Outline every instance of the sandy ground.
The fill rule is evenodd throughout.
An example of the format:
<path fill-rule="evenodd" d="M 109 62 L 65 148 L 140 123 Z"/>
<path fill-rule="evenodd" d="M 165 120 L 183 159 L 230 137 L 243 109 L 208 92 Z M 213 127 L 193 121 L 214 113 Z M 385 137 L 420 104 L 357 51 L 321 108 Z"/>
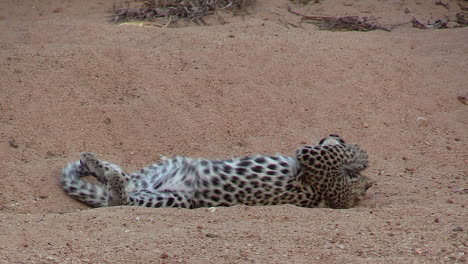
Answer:
<path fill-rule="evenodd" d="M 468 95 L 468 29 L 420 30 L 405 24 L 389 32 L 335 32 L 321 31 L 287 11 L 287 0 L 259 0 L 252 14 L 241 17 L 225 17 L 228 23 L 176 28 L 118 26 L 107 21 L 113 0 L 90 1 L 68 0 L 20 1 L 9 0 L 0 2 L 0 247 L 0 263 L 445 263 L 465 263 L 467 258 L 468 204 L 468 106 L 456 97 Z M 359 207 L 346 210 L 310 209 L 291 206 L 184 209 L 155 209 L 128 207 L 90 209 L 65 195 L 57 182 L 61 168 L 78 158 L 79 152 L 90 151 L 131 171 L 158 160 L 158 154 L 218 158 L 259 153 L 292 155 L 299 145 L 312 144 L 329 133 L 337 133 L 350 142 L 357 143 L 369 152 L 371 166 L 365 173 L 377 181 Z M 325 0 L 296 9 L 307 14 L 376 16 L 383 25 L 409 22 L 412 16 L 430 23 L 446 15 L 452 17 L 466 1 L 447 1 L 449 9 L 429 1 L 340 1 Z"/>

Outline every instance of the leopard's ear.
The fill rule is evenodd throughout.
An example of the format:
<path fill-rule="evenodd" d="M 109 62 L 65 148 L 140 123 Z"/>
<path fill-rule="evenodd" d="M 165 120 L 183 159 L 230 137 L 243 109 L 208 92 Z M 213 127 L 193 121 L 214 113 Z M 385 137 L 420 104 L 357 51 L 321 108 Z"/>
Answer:
<path fill-rule="evenodd" d="M 345 144 L 345 141 L 337 134 L 330 134 L 330 135 L 324 138 L 319 141 L 319 145 L 332 145 Z"/>

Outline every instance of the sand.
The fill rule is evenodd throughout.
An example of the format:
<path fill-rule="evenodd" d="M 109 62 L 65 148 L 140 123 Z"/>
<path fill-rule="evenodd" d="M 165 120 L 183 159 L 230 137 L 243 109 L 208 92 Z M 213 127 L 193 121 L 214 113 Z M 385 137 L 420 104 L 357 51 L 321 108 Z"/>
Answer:
<path fill-rule="evenodd" d="M 90 1 L 85 4 L 79 0 L 15 1 L 0 2 L 0 206 L 0 263 L 444 263 L 465 263 L 467 258 L 468 183 L 468 107 L 461 98 L 468 95 L 468 28 L 422 30 L 403 24 L 388 32 L 381 30 L 369 32 L 324 32 L 288 12 L 286 0 L 260 0 L 249 15 L 233 17 L 223 13 L 225 24 L 209 18 L 210 25 L 175 28 L 121 26 L 108 22 L 113 0 Z M 90 151 L 131 171 L 158 161 L 159 154 L 217 158 L 263 153 L 292 155 L 300 145 L 313 144 L 330 133 L 338 133 L 347 141 L 358 144 L 369 152 L 370 168 L 364 173 L 377 181 L 359 207 L 345 210 L 299 208 L 294 206 L 175 209 L 120 207 L 91 209 L 65 195 L 57 182 L 62 167 L 78 158 L 80 152 Z M 375 16 L 383 25 L 406 23 L 413 17 L 425 23 L 448 16 L 452 18 L 467 1 L 447 1 L 449 8 L 426 1 L 340 1 L 324 0 L 294 9 L 306 14 Z"/>

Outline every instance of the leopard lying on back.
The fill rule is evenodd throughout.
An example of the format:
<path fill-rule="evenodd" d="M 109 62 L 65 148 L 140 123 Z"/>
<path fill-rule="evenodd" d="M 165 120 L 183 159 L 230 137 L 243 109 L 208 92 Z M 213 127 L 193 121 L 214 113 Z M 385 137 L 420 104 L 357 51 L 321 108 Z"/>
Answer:
<path fill-rule="evenodd" d="M 368 166 L 367 153 L 356 145 L 346 143 L 337 135 L 333 134 L 321 140 L 317 146 L 304 146 L 297 150 L 296 157 L 259 155 L 221 160 L 194 159 L 185 157 L 176 157 L 169 159 L 164 159 L 160 162 L 130 174 L 125 174 L 119 166 L 97 159 L 92 153 L 83 153 L 79 161 L 73 162 L 63 169 L 61 177 L 61 184 L 65 192 L 74 198 L 92 207 L 98 207 L 124 205 L 132 206 L 193 208 L 219 206 L 230 206 L 239 204 L 250 205 L 268 205 L 291 204 L 303 207 L 349 208 L 355 206 L 372 184 L 370 179 L 360 174 Z M 97 183 L 86 181 L 83 176 L 92 176 L 97 179 Z"/>

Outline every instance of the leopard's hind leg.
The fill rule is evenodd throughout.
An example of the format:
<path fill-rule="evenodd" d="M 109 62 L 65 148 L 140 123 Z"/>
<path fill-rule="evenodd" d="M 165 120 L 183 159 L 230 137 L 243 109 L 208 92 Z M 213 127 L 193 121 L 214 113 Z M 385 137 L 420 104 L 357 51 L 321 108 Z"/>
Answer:
<path fill-rule="evenodd" d="M 123 173 L 115 170 L 112 170 L 105 175 L 107 180 L 107 186 L 109 193 L 108 205 L 111 206 L 128 205 L 129 200 L 128 195 L 126 188 L 128 186 L 128 182 Z"/>
<path fill-rule="evenodd" d="M 105 184 L 106 184 L 108 179 L 107 174 L 113 171 L 122 172 L 122 169 L 118 166 L 114 164 L 104 161 L 98 159 L 95 155 L 91 153 L 85 152 L 80 155 L 80 162 L 83 168 L 84 172 L 96 177 L 96 179 Z"/>
<path fill-rule="evenodd" d="M 96 156 L 91 153 L 82 153 L 80 157 L 80 162 L 85 169 L 98 180 L 106 185 L 109 194 L 108 199 L 108 206 L 128 205 L 128 192 L 132 189 L 126 187 L 129 187 L 129 178 L 127 178 L 125 174 L 120 167 L 114 164 L 104 161 L 97 159 Z"/>
<path fill-rule="evenodd" d="M 108 206 L 108 193 L 107 188 L 101 184 L 94 183 L 83 180 L 82 177 L 89 175 L 89 173 L 83 167 L 79 161 L 74 161 L 76 162 L 69 163 L 62 171 L 60 178 L 60 183 L 65 193 L 78 200 L 90 206 L 95 207 L 101 207 Z"/>

